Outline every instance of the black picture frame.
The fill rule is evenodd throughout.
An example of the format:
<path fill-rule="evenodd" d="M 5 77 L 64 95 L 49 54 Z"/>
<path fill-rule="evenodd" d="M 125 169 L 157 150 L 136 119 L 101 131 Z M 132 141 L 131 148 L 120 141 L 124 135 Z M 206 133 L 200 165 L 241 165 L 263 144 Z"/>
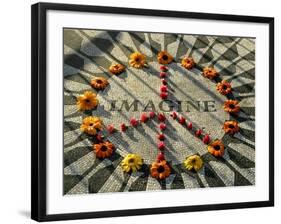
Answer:
<path fill-rule="evenodd" d="M 38 221 L 48 221 L 108 217 L 125 216 L 170 213 L 228 209 L 248 208 L 274 206 L 274 18 L 266 17 L 262 17 L 201 13 L 177 11 L 169 11 L 145 9 L 110 7 L 82 5 L 65 4 L 43 3 L 32 4 L 32 15 L 31 19 L 32 31 L 32 46 L 31 50 L 32 68 L 32 88 L 31 92 L 32 98 L 31 113 L 32 127 L 32 152 L 31 159 L 32 163 L 31 170 L 32 179 L 31 186 L 31 193 L 32 197 L 31 204 L 31 218 Z M 50 215 L 46 214 L 46 143 L 47 114 L 46 95 L 46 34 L 46 14 L 48 10 L 57 10 L 81 12 L 118 14 L 163 17 L 170 17 L 224 21 L 263 23 L 269 25 L 269 95 L 269 161 L 269 201 L 264 201 L 203 205 L 189 206 L 167 207 L 125 210 L 106 211 L 62 214 L 54 214 Z"/>

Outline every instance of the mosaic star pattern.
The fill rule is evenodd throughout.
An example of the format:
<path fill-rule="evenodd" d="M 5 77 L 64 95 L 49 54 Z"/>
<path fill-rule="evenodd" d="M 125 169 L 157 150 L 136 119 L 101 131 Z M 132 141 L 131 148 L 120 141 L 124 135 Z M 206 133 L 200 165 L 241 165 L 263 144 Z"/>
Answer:
<path fill-rule="evenodd" d="M 81 194 L 111 192 L 137 191 L 234 186 L 246 186 L 255 184 L 255 40 L 251 38 L 148 33 L 71 29 L 64 29 L 64 194 Z M 157 123 L 152 121 L 138 127 L 127 133 L 118 132 L 107 138 L 117 147 L 115 152 L 109 159 L 98 159 L 93 152 L 92 145 L 96 139 L 81 132 L 79 128 L 84 117 L 91 115 L 101 117 L 105 124 L 113 124 L 117 126 L 123 122 L 127 123 L 131 117 L 139 117 L 145 104 L 151 99 L 155 105 L 160 104 L 159 93 L 159 65 L 157 61 L 158 51 L 168 51 L 176 61 L 169 65 L 169 83 L 171 87 L 172 99 L 176 101 L 198 101 L 202 102 L 215 101 L 215 111 L 204 111 L 204 106 L 199 112 L 192 107 L 188 110 L 184 108 L 182 115 L 192 120 L 195 126 L 205 129 L 213 139 L 217 138 L 222 139 L 226 147 L 224 156 L 220 158 L 215 157 L 208 153 L 206 145 L 182 128 L 181 125 L 171 119 L 167 121 L 167 149 L 164 154 L 171 167 L 171 176 L 161 181 L 150 177 L 149 166 L 157 155 Z M 240 102 L 241 112 L 236 116 L 230 115 L 223 110 L 222 105 L 226 98 L 216 91 L 216 84 L 201 76 L 203 67 L 211 65 L 215 67 L 221 78 L 231 83 L 234 97 Z M 77 111 L 76 97 L 88 90 L 95 92 L 100 102 L 99 106 L 90 113 Z M 121 161 L 129 153 L 140 153 L 144 159 L 144 164 L 140 171 L 130 174 L 122 172 Z M 204 162 L 203 168 L 197 172 L 188 171 L 184 167 L 184 159 L 195 153 L 199 154 Z M 128 59 L 131 54 L 137 51 L 146 55 L 148 67 L 140 70 L 128 66 Z M 224 133 L 222 128 L 224 121 L 230 119 L 239 121 L 240 131 L 232 136 Z M 90 86 L 91 80 L 96 77 L 103 77 L 109 80 L 110 85 L 103 90 L 96 91 Z M 110 74 L 107 69 L 113 62 L 124 64 L 127 68 L 125 72 L 117 76 Z M 125 99 L 130 103 L 136 100 L 140 101 L 137 110 L 119 110 L 118 105 Z M 191 56 L 196 63 L 195 68 L 189 71 L 183 68 L 180 63 L 185 55 Z M 112 103 L 115 99 L 117 110 L 112 110 Z M 156 111 L 161 110 L 156 106 Z"/>

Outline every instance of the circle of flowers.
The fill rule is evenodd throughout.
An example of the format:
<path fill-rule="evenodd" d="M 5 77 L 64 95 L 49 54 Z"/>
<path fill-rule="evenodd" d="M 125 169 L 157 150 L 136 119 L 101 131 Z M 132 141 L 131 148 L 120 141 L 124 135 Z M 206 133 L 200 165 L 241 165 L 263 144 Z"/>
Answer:
<path fill-rule="evenodd" d="M 165 141 L 166 117 L 163 113 L 156 113 L 152 111 L 148 113 L 142 113 L 139 119 L 135 118 L 130 118 L 130 126 L 124 123 L 120 124 L 120 131 L 124 132 L 129 128 L 136 127 L 141 123 L 145 123 L 151 119 L 157 118 L 160 123 L 158 127 L 159 131 L 157 136 L 159 153 L 156 159 L 150 166 L 150 172 L 151 176 L 161 180 L 169 176 L 171 171 L 170 167 L 165 158 L 164 152 L 166 148 L 164 141 Z M 102 159 L 110 157 L 114 152 L 114 145 L 108 141 L 104 141 L 105 136 L 102 136 L 100 132 L 104 127 L 102 120 L 99 117 L 89 116 L 84 118 L 80 128 L 81 131 L 91 136 L 94 136 L 99 143 L 93 144 L 93 150 L 98 158 Z M 185 126 L 188 130 L 193 132 L 196 137 L 202 140 L 204 144 L 207 144 L 207 151 L 215 157 L 223 157 L 225 148 L 223 141 L 220 139 L 211 140 L 210 134 L 206 133 L 200 128 L 195 130 L 192 121 L 187 122 L 186 118 L 174 111 L 169 114 L 173 119 L 178 121 L 180 124 Z M 160 51 L 157 56 L 158 63 L 161 64 L 159 76 L 162 83 L 159 95 L 161 99 L 167 99 L 169 95 L 168 80 L 168 64 L 172 63 L 174 59 L 167 51 Z M 85 91 L 83 94 L 77 97 L 77 106 L 80 111 L 85 111 L 95 109 L 99 103 L 96 94 L 90 91 Z M 143 162 L 143 158 L 137 154 L 128 154 L 121 162 L 121 166 L 124 172 L 135 172 L 141 169 Z M 198 171 L 202 168 L 204 163 L 200 155 L 195 154 L 186 158 L 184 162 L 184 167 L 188 170 Z M 138 51 L 130 55 L 129 65 L 137 69 L 141 69 L 148 66 L 146 60 L 146 56 Z M 236 116 L 240 111 L 239 101 L 232 99 L 228 99 L 224 102 L 223 109 L 231 115 Z M 239 126 L 237 120 L 229 120 L 224 122 L 223 129 L 226 134 L 232 135 L 239 132 Z M 232 88 L 230 83 L 222 79 L 219 83 L 217 80 L 216 90 L 221 94 L 227 97 L 232 93 Z M 97 90 L 102 90 L 109 84 L 108 80 L 102 77 L 98 77 L 90 81 L 91 87 Z M 202 69 L 202 74 L 205 78 L 216 81 L 219 74 L 214 67 L 209 66 Z M 192 57 L 184 56 L 181 61 L 181 66 L 190 71 L 197 65 Z M 108 70 L 114 75 L 118 75 L 122 73 L 126 70 L 126 66 L 119 63 L 112 63 Z M 111 124 L 106 127 L 108 136 L 118 130 Z"/>

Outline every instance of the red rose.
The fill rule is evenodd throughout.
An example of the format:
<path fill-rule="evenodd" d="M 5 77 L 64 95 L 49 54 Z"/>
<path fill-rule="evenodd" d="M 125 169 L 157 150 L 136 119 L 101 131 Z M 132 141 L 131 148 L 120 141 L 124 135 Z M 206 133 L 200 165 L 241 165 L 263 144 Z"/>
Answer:
<path fill-rule="evenodd" d="M 160 152 L 157 157 L 157 161 L 161 161 L 165 160 L 164 154 L 161 152 Z"/>
<path fill-rule="evenodd" d="M 167 81 L 165 79 L 161 79 L 162 84 L 166 86 L 167 85 Z"/>
<path fill-rule="evenodd" d="M 165 139 L 165 135 L 163 133 L 159 133 L 161 134 L 158 134 L 158 138 L 161 142 L 162 141 Z"/>
<path fill-rule="evenodd" d="M 160 91 L 163 92 L 167 92 L 168 90 L 167 86 L 163 85 L 161 86 L 160 87 Z"/>
<path fill-rule="evenodd" d="M 158 145 L 158 149 L 160 150 L 164 150 L 165 146 L 164 142 L 159 142 Z"/>
<path fill-rule="evenodd" d="M 154 118 L 155 116 L 155 112 L 153 111 L 152 110 L 149 114 L 150 118 Z"/>
<path fill-rule="evenodd" d="M 160 70 L 163 71 L 168 71 L 168 67 L 167 67 L 163 65 L 161 67 L 160 65 Z"/>
<path fill-rule="evenodd" d="M 148 119 L 148 118 L 146 114 L 147 113 L 142 113 L 140 119 L 141 121 L 145 123 Z"/>
<path fill-rule="evenodd" d="M 99 133 L 96 135 L 96 139 L 100 142 L 102 142 L 103 141 L 103 137 L 101 133 Z"/>
<path fill-rule="evenodd" d="M 122 132 L 126 131 L 127 127 L 126 124 L 122 123 L 120 126 Z"/>
<path fill-rule="evenodd" d="M 108 125 L 107 128 L 108 133 L 111 134 L 113 133 L 115 129 L 113 125 Z"/>
<path fill-rule="evenodd" d="M 157 117 L 159 118 L 157 119 L 161 122 L 164 122 L 166 119 L 165 115 L 163 113 L 159 113 Z"/>
<path fill-rule="evenodd" d="M 137 127 L 138 123 L 137 119 L 133 118 L 130 120 L 130 124 L 135 127 L 136 125 Z"/>
<path fill-rule="evenodd" d="M 182 115 L 179 119 L 179 123 L 181 124 L 185 124 L 186 122 L 186 120 Z"/>
<path fill-rule="evenodd" d="M 160 78 L 165 78 L 167 74 L 168 73 L 162 72 L 160 72 Z"/>
<path fill-rule="evenodd" d="M 162 99 L 167 99 L 168 95 L 168 93 L 166 92 L 162 92 L 161 91 L 160 96 Z"/>
<path fill-rule="evenodd" d="M 195 133 L 196 136 L 199 137 L 201 136 L 202 132 L 201 128 L 200 130 L 199 128 Z"/>
<path fill-rule="evenodd" d="M 170 116 L 174 119 L 178 118 L 177 117 L 177 112 L 174 111 L 170 113 Z"/>
<path fill-rule="evenodd" d="M 159 127 L 161 130 L 165 130 L 166 129 L 166 125 L 164 123 L 160 123 Z"/>
<path fill-rule="evenodd" d="M 210 140 L 210 136 L 207 134 L 203 137 L 203 141 L 205 144 L 209 144 Z"/>

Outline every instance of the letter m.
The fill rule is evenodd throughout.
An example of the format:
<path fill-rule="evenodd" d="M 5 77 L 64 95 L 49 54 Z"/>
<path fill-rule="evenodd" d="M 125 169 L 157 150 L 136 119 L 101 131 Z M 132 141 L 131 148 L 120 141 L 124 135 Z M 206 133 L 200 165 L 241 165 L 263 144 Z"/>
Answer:
<path fill-rule="evenodd" d="M 130 105 L 127 100 L 122 100 L 122 104 L 119 111 L 122 111 L 123 109 L 123 107 L 126 111 L 130 111 L 132 108 L 132 111 L 138 111 L 138 105 L 139 101 L 138 100 L 134 100 Z"/>

